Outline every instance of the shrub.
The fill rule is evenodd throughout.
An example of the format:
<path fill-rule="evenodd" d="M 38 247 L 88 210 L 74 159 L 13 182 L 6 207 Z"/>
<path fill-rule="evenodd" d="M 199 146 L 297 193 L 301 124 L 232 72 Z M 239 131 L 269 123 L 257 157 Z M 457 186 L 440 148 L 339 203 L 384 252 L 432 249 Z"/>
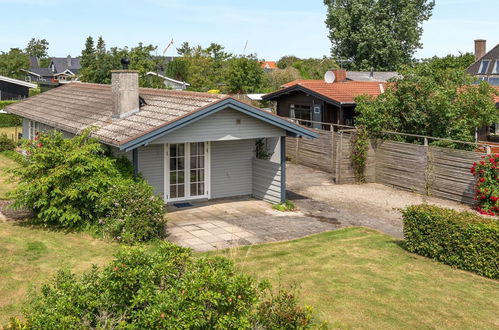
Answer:
<path fill-rule="evenodd" d="M 423 204 L 409 207 L 403 211 L 404 234 L 406 241 L 406 246 L 409 251 L 435 259 L 449 265 L 495 279 L 499 278 L 499 224 L 496 220 L 484 218 L 469 212 L 462 212 Z"/>
<path fill-rule="evenodd" d="M 475 194 L 476 206 L 477 211 L 483 214 L 492 216 L 499 215 L 499 154 L 487 156 L 482 156 L 482 161 L 474 163 L 470 171 L 476 178 Z"/>
<path fill-rule="evenodd" d="M 159 197 L 154 195 L 152 187 L 142 179 L 135 181 L 131 179 L 126 179 L 113 184 L 109 190 L 99 202 L 99 209 L 107 210 L 99 221 L 99 225 L 102 226 L 103 232 L 108 236 L 127 244 L 146 241 L 153 239 L 162 237 L 165 231 L 164 204 L 163 200 Z"/>
<path fill-rule="evenodd" d="M 22 119 L 19 117 L 15 115 L 6 113 L 0 113 L 0 127 L 10 127 L 21 126 L 22 124 Z"/>
<path fill-rule="evenodd" d="M 31 292 L 24 309 L 25 328 L 86 328 L 173 329 L 247 329 L 254 328 L 252 321 L 263 317 L 254 317 L 262 294 L 268 286 L 264 283 L 258 283 L 250 276 L 236 273 L 233 264 L 227 259 L 220 257 L 206 257 L 194 258 L 189 250 L 164 241 L 153 250 L 148 250 L 143 247 L 123 247 L 117 254 L 115 260 L 102 269 L 94 268 L 80 276 L 62 270 L 50 281 L 37 290 Z M 299 310 L 294 299 L 284 298 L 286 309 L 280 307 L 276 310 L 290 310 L 290 320 L 298 320 L 293 314 L 293 310 Z M 270 312 L 264 314 L 273 320 L 277 320 L 268 301 L 262 308 Z M 307 318 L 301 323 L 303 328 L 312 325 L 311 319 Z M 286 324 L 285 319 L 280 319 L 279 324 Z"/>
<path fill-rule="evenodd" d="M 146 241 L 162 236 L 164 229 L 164 214 L 163 201 L 154 195 L 152 187 L 141 179 L 133 180 L 132 175 L 132 168 L 129 161 L 123 158 L 115 159 L 107 156 L 105 150 L 97 140 L 90 137 L 91 130 L 86 130 L 82 134 L 66 140 L 60 132 L 43 133 L 37 136 L 36 140 L 24 141 L 23 145 L 27 155 L 21 161 L 21 166 L 11 171 L 19 180 L 18 188 L 13 193 L 14 200 L 13 207 L 18 208 L 26 207 L 33 210 L 35 214 L 34 222 L 38 224 L 77 229 L 86 228 L 97 228 L 100 233 L 127 244 Z"/>
<path fill-rule="evenodd" d="M 0 137 L 0 152 L 6 151 L 10 151 L 14 150 L 16 146 L 15 142 L 11 139 L 5 134 L 1 134 Z"/>
<path fill-rule="evenodd" d="M 284 203 L 276 204 L 272 205 L 272 208 L 279 211 L 283 212 L 290 211 L 294 211 L 297 209 L 295 205 L 292 201 L 288 200 L 287 199 Z"/>

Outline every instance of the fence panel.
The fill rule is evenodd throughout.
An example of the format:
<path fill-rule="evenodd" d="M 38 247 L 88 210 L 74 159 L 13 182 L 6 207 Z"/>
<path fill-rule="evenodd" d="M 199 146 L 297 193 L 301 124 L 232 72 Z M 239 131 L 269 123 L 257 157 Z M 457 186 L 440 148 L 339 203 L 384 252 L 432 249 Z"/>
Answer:
<path fill-rule="evenodd" d="M 316 130 L 320 137 L 316 139 L 292 138 L 286 139 L 286 156 L 293 162 L 302 165 L 307 166 L 328 172 L 331 172 L 333 155 L 332 154 L 332 134 L 330 131 Z"/>
<path fill-rule="evenodd" d="M 423 146 L 406 143 L 389 141 L 383 141 L 377 146 L 376 153 L 376 182 L 396 187 L 405 190 L 425 194 L 426 190 L 427 147 Z"/>
<path fill-rule="evenodd" d="M 429 178 L 428 186 L 430 195 L 437 197 L 448 199 L 468 204 L 473 204 L 474 188 L 475 180 L 470 171 L 473 162 L 481 160 L 481 156 L 486 154 L 476 152 L 450 149 L 438 147 L 429 147 L 429 162 L 428 166 Z"/>

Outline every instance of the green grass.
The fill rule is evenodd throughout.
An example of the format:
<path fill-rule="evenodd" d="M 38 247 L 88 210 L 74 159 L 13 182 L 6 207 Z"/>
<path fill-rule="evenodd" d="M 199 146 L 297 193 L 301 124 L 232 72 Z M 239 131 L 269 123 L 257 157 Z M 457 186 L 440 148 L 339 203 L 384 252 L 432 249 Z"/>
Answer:
<path fill-rule="evenodd" d="M 7 156 L 7 152 L 2 152 L 4 153 L 0 153 L 0 199 L 5 199 L 7 193 L 11 191 L 15 188 L 15 183 L 9 181 L 10 175 L 5 170 L 13 168 L 18 164 L 12 159 Z"/>
<path fill-rule="evenodd" d="M 312 306 L 320 319 L 325 320 L 334 327 L 387 329 L 412 328 L 467 328 L 471 329 L 499 327 L 499 282 L 453 268 L 407 252 L 401 246 L 401 241 L 366 228 L 349 228 L 316 235 L 293 241 L 232 249 L 216 253 L 232 258 L 239 269 L 258 277 L 270 279 L 276 285 L 293 286 L 298 285 L 300 302 Z"/>
<path fill-rule="evenodd" d="M 20 315 L 21 309 L 21 304 L 26 297 L 26 293 L 29 287 L 47 280 L 60 269 L 67 267 L 75 272 L 80 273 L 90 268 L 92 264 L 103 265 L 112 259 L 112 255 L 116 252 L 118 245 L 94 238 L 86 234 L 80 233 L 67 233 L 20 226 L 14 223 L 0 223 L 0 329 L 12 315 Z"/>
<path fill-rule="evenodd" d="M 0 135 L 5 134 L 10 138 L 15 140 L 16 142 L 17 140 L 17 134 L 22 132 L 22 127 L 0 127 Z"/>

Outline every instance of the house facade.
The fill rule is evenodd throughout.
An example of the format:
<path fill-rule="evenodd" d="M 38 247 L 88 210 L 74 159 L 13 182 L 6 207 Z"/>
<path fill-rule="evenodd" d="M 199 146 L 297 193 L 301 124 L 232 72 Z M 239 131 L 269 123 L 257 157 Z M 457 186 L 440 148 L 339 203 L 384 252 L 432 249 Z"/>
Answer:
<path fill-rule="evenodd" d="M 80 59 L 79 57 L 73 58 L 69 55 L 66 57 L 57 58 L 57 57 L 52 58 L 48 67 L 39 67 L 37 59 L 33 57 L 30 57 L 30 68 L 26 72 L 26 81 L 58 85 L 67 83 L 78 80 L 78 75 L 81 68 Z"/>
<path fill-rule="evenodd" d="M 330 129 L 330 126 L 321 124 L 325 123 L 339 125 L 350 126 L 354 126 L 355 108 L 355 97 L 362 95 L 369 95 L 375 97 L 383 93 L 386 87 L 386 83 L 374 81 L 347 81 L 347 74 L 345 70 L 333 70 L 329 76 L 323 80 L 296 80 L 286 84 L 279 90 L 263 96 L 263 100 L 274 101 L 276 113 L 280 116 L 292 118 L 305 125 L 313 128 Z"/>
<path fill-rule="evenodd" d="M 64 132 L 68 137 L 90 127 L 98 127 L 92 134 L 110 148 L 115 155 L 127 157 L 133 164 L 136 174 L 140 173 L 168 203 L 197 199 L 209 199 L 248 195 L 274 203 L 285 201 L 285 136 L 315 138 L 316 133 L 292 122 L 229 97 L 205 93 L 139 88 L 137 71 L 119 70 L 112 73 L 112 86 L 82 83 L 70 83 L 6 108 L 7 112 L 23 117 L 23 136 L 29 139 L 34 138 L 38 132 L 55 129 Z M 265 141 L 267 158 L 258 157 L 257 141 Z"/>
<path fill-rule="evenodd" d="M 0 101 L 7 100 L 17 100 L 27 98 L 29 95 L 29 88 L 37 88 L 37 85 L 24 81 L 4 76 L 0 76 Z"/>

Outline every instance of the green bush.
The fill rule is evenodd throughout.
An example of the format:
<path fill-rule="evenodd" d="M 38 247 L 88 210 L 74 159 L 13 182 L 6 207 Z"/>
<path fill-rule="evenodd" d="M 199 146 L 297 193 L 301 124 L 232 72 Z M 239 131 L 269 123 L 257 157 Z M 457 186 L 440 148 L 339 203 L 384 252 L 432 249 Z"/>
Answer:
<path fill-rule="evenodd" d="M 15 115 L 6 113 L 0 113 L 0 127 L 10 127 L 21 126 L 22 124 L 22 118 L 19 117 Z"/>
<path fill-rule="evenodd" d="M 35 215 L 34 223 L 65 228 L 97 228 L 99 232 L 126 244 L 140 242 L 163 236 L 164 228 L 164 210 L 161 198 L 154 196 L 152 188 L 142 179 L 134 181 L 130 164 L 125 164 L 125 159 L 115 159 L 108 156 L 98 140 L 90 137 L 91 130 L 87 130 L 80 135 L 67 139 L 59 132 L 54 131 L 40 134 L 34 140 L 24 141 L 22 145 L 27 154 L 21 161 L 21 166 L 11 170 L 19 183 L 12 196 L 14 199 L 13 208 L 31 208 Z"/>
<path fill-rule="evenodd" d="M 255 319 L 262 319 L 256 315 L 261 297 L 269 284 L 258 283 L 250 276 L 236 273 L 233 264 L 227 259 L 220 257 L 204 257 L 194 258 L 189 250 L 164 241 L 153 250 L 142 247 L 123 247 L 117 254 L 115 260 L 102 269 L 94 268 L 80 276 L 66 271 L 60 271 L 55 278 L 30 294 L 24 309 L 24 322 L 18 320 L 10 323 L 15 326 L 31 329 L 110 329 L 114 328 L 141 329 L 248 329 L 255 328 Z M 285 304 L 290 313 L 290 320 L 302 328 L 310 327 L 312 323 L 311 318 L 297 319 L 292 310 L 302 310 L 296 306 L 296 301 L 285 298 Z M 277 320 L 271 309 L 265 307 L 266 313 L 272 320 Z M 288 325 L 284 319 L 277 324 Z"/>
<path fill-rule="evenodd" d="M 294 211 L 297 209 L 294 203 L 290 200 L 286 200 L 284 203 L 276 204 L 272 205 L 272 208 L 279 211 L 284 212 L 290 211 Z"/>
<path fill-rule="evenodd" d="M 492 216 L 499 215 L 499 154 L 482 156 L 482 160 L 474 163 L 470 171 L 476 178 L 475 195 L 474 199 L 476 200 L 476 210 L 482 214 Z"/>
<path fill-rule="evenodd" d="M 129 244 L 146 241 L 164 236 L 165 230 L 165 220 L 164 201 L 159 197 L 154 195 L 152 187 L 142 179 L 135 181 L 132 179 L 125 179 L 111 186 L 109 190 L 99 202 L 99 209 L 107 210 L 99 221 L 99 225 L 103 227 L 103 232 L 108 236 L 120 242 Z"/>
<path fill-rule="evenodd" d="M 435 259 L 449 265 L 495 279 L 499 278 L 499 224 L 497 220 L 487 219 L 469 212 L 461 212 L 423 204 L 409 207 L 403 211 L 404 234 L 406 241 L 406 246 L 409 251 Z"/>
<path fill-rule="evenodd" d="M 0 137 L 0 152 L 5 151 L 10 151 L 14 150 L 16 146 L 15 142 L 11 139 L 5 134 L 1 134 Z"/>

